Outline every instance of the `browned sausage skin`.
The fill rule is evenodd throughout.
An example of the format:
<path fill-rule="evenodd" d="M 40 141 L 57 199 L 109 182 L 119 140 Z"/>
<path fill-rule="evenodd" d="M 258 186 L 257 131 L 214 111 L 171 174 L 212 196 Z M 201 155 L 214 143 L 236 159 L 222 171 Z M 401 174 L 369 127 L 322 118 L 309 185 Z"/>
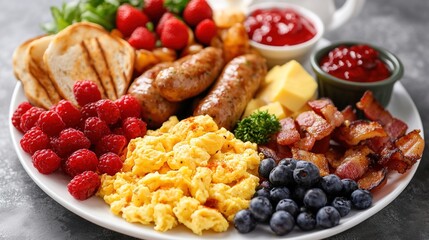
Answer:
<path fill-rule="evenodd" d="M 179 111 L 180 104 L 175 102 L 170 102 L 161 96 L 153 85 L 154 80 L 160 71 L 173 65 L 173 63 L 160 63 L 145 72 L 140 76 L 134 80 L 129 89 L 128 93 L 135 97 L 139 102 L 142 107 L 142 119 L 147 123 L 150 128 L 155 128 L 159 127 L 171 116 L 177 113 L 178 109 Z"/>
<path fill-rule="evenodd" d="M 264 59 L 258 55 L 248 54 L 233 58 L 225 67 L 222 73 L 206 97 L 202 100 L 200 102 L 194 112 L 194 115 L 202 115 L 207 114 L 211 116 L 220 127 L 224 127 L 227 129 L 232 130 L 241 116 L 246 106 L 258 89 L 267 72 L 267 67 Z"/>
<path fill-rule="evenodd" d="M 159 93 L 168 100 L 173 102 L 177 102 L 196 96 L 205 90 L 214 82 L 224 66 L 224 62 L 222 56 L 222 50 L 212 47 L 208 47 L 193 55 L 190 55 L 178 60 L 175 65 L 161 71 L 156 78 L 154 83 Z"/>

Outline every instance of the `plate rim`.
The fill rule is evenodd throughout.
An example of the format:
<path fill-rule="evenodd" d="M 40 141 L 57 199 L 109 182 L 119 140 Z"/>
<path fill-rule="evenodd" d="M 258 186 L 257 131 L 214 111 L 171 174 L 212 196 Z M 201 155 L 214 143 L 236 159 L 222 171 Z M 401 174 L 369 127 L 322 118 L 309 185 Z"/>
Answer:
<path fill-rule="evenodd" d="M 23 91 L 21 82 L 17 82 L 14 89 L 9 107 L 9 130 L 12 140 L 12 144 L 21 164 L 26 172 L 35 183 L 40 188 L 50 197 L 65 208 L 83 218 L 97 225 L 126 235 L 138 238 L 163 239 L 189 239 L 191 234 L 195 237 L 207 239 L 214 238 L 218 238 L 224 236 L 228 237 L 230 229 L 225 233 L 209 233 L 202 236 L 195 235 L 190 232 L 183 235 L 175 235 L 158 232 L 149 226 L 130 223 L 110 212 L 106 203 L 104 206 L 114 218 L 120 219 L 126 226 L 137 225 L 140 231 L 134 231 L 134 226 L 130 229 L 122 227 L 122 224 L 118 226 L 113 223 L 107 222 L 108 219 L 100 219 L 80 208 L 76 203 L 82 204 L 88 201 L 80 201 L 74 200 L 68 193 L 68 196 L 61 196 L 46 186 L 42 179 L 50 176 L 38 173 L 33 167 L 31 163 L 26 163 L 31 157 L 26 154 L 21 148 L 17 136 L 22 135 L 19 131 L 14 128 L 11 119 L 14 111 L 19 103 L 17 102 L 19 94 L 23 95 Z M 352 228 L 374 215 L 387 206 L 401 194 L 411 181 L 415 174 L 421 161 L 421 159 L 405 174 L 401 175 L 400 186 L 396 188 L 388 194 L 388 198 L 385 196 L 380 199 L 369 209 L 359 212 L 351 217 L 347 216 L 341 219 L 340 224 L 333 228 L 306 232 L 306 234 L 291 237 L 287 235 L 280 237 L 272 237 L 275 238 L 301 240 L 307 239 L 322 238 L 333 236 Z M 398 81 L 394 88 L 394 93 L 398 91 L 402 91 L 410 104 L 411 111 L 417 115 L 416 123 L 419 127 L 421 136 L 424 138 L 424 130 L 420 114 L 413 100 L 403 85 Z M 240 234 L 245 239 L 251 235 Z M 100 198 L 95 197 L 103 203 L 105 202 Z M 264 233 L 264 237 L 268 237 L 268 235 Z M 173 233 L 173 230 L 168 231 Z"/>

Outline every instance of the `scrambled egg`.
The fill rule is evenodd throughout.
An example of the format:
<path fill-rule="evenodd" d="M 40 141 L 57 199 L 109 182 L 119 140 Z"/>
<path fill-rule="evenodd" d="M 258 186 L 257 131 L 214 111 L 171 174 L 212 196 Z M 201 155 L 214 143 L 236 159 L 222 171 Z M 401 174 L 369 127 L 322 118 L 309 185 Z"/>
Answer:
<path fill-rule="evenodd" d="M 226 231 L 236 212 L 242 209 L 247 208 L 258 184 L 257 169 L 261 159 L 254 144 L 236 139 L 232 133 L 223 128 L 219 128 L 210 116 L 198 116 L 185 119 L 179 122 L 176 117 L 172 117 L 159 129 L 155 131 L 149 131 L 145 137 L 132 140 L 129 144 L 126 158 L 122 171 L 113 176 L 102 175 L 102 184 L 97 194 L 105 200 L 110 206 L 111 211 L 130 222 L 136 222 L 147 225 L 154 224 L 154 229 L 160 231 L 166 231 L 173 228 L 179 224 L 183 224 L 197 234 L 201 235 L 204 230 L 212 230 L 218 232 Z"/>

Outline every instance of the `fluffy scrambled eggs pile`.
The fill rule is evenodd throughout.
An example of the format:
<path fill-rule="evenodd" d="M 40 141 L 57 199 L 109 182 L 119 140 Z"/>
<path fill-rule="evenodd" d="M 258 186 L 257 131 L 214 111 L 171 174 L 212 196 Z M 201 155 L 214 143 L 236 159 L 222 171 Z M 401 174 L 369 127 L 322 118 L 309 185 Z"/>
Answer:
<path fill-rule="evenodd" d="M 210 116 L 198 116 L 185 119 L 179 122 L 176 117 L 172 117 L 158 130 L 149 132 L 145 137 L 132 140 L 129 144 L 123 171 L 113 176 L 102 175 L 102 184 L 98 193 L 110 207 L 111 211 L 115 214 L 120 215 L 129 222 L 136 222 L 147 225 L 154 224 L 155 230 L 166 231 L 181 223 L 192 230 L 196 234 L 201 235 L 203 230 L 211 229 L 218 232 L 226 231 L 236 212 L 248 206 L 258 184 L 257 169 L 261 159 L 254 144 L 236 139 L 232 133 L 223 128 L 219 128 Z"/>

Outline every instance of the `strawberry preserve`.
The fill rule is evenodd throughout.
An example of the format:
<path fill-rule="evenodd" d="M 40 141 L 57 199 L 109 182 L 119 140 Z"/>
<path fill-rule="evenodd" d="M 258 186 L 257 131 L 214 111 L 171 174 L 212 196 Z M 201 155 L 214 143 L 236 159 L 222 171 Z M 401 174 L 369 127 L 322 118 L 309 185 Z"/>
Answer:
<path fill-rule="evenodd" d="M 247 18 L 245 22 L 245 26 L 249 36 L 249 38 L 256 42 L 267 45 L 276 46 L 281 46 L 296 45 L 308 41 L 316 35 L 316 30 L 312 23 L 307 19 L 294 10 L 289 8 L 282 9 L 280 8 L 272 8 L 268 9 L 259 9 L 252 12 Z"/>
<path fill-rule="evenodd" d="M 356 82 L 373 82 L 383 80 L 390 76 L 390 72 L 386 64 L 381 60 L 380 60 L 378 51 L 366 45 L 356 45 L 352 46 L 340 46 L 332 50 L 325 56 L 321 59 L 320 66 L 326 72 L 338 78 Z"/>

